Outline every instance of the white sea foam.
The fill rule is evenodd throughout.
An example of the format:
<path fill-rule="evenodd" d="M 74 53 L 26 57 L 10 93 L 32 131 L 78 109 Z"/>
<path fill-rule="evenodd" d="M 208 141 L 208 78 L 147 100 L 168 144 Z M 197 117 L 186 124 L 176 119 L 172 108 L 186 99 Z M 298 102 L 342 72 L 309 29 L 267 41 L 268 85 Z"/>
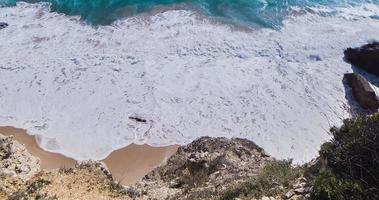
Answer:
<path fill-rule="evenodd" d="M 341 124 L 340 118 L 347 117 L 345 93 L 342 81 L 343 73 L 351 70 L 350 66 L 342 60 L 344 47 L 360 45 L 379 36 L 379 20 L 368 17 L 378 11 L 378 7 L 373 5 L 337 10 L 335 16 L 323 17 L 317 14 L 317 10 L 287 18 L 281 31 L 266 29 L 251 31 L 238 31 L 226 25 L 216 24 L 198 16 L 191 11 L 173 10 L 147 17 L 135 17 L 119 21 L 113 25 L 96 28 L 83 24 L 76 18 L 49 12 L 47 5 L 22 3 L 13 8 L 0 8 L 0 21 L 9 22 L 9 27 L 0 31 L 0 125 L 10 125 L 27 129 L 30 134 L 38 134 L 39 144 L 46 150 L 58 152 L 77 159 L 102 159 L 115 149 L 123 147 L 133 142 L 140 144 L 145 143 L 158 146 L 172 144 L 184 144 L 200 136 L 244 137 L 254 141 L 272 155 L 281 158 L 292 157 L 298 162 L 305 161 L 317 155 L 318 146 L 329 137 L 327 131 L 331 125 Z M 147 123 L 131 121 L 130 116 L 145 118 Z"/>

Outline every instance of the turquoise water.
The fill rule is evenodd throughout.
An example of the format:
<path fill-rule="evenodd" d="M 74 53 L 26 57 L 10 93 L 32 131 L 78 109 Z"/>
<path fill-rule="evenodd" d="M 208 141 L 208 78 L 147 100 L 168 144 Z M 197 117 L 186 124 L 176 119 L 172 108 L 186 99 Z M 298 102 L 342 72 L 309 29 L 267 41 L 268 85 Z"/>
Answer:
<path fill-rule="evenodd" d="M 165 6 L 180 5 L 189 8 L 194 8 L 201 11 L 205 15 L 220 17 L 222 19 L 234 22 L 246 24 L 254 26 L 275 27 L 280 26 L 282 20 L 286 15 L 289 8 L 295 6 L 299 7 L 316 6 L 352 6 L 364 3 L 373 3 L 378 4 L 379 0 L 44 0 L 52 4 L 52 11 L 63 13 L 70 15 L 80 15 L 83 20 L 91 24 L 109 24 L 120 18 L 137 15 L 137 14 L 149 11 L 157 6 Z M 18 0 L 0 0 L 0 5 L 5 6 L 10 6 L 15 5 Z M 25 0 L 32 3 L 41 2 L 38 0 Z"/>

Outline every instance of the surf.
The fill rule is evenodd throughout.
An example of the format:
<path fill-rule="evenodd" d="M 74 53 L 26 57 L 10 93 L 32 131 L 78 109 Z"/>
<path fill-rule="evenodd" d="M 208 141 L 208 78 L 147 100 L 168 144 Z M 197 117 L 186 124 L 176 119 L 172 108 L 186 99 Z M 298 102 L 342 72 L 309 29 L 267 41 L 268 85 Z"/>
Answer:
<path fill-rule="evenodd" d="M 279 29 L 267 27 L 245 29 L 203 15 L 191 10 L 176 9 L 119 19 L 108 25 L 94 26 L 84 22 L 81 17 L 52 11 L 51 4 L 18 2 L 15 6 L 0 8 L 0 19 L 10 24 L 0 32 L 0 125 L 24 128 L 32 135 L 36 135 L 40 146 L 46 150 L 60 153 L 79 160 L 102 159 L 114 150 L 124 147 L 132 143 L 159 146 L 188 143 L 201 136 L 228 137 L 240 137 L 253 140 L 270 154 L 278 158 L 292 158 L 297 162 L 306 161 L 316 156 L 320 144 L 329 138 L 328 129 L 334 125 L 339 125 L 348 112 L 341 76 L 352 69 L 342 59 L 344 48 L 363 44 L 378 37 L 379 23 L 376 17 L 379 10 L 377 4 L 364 4 L 353 7 L 339 8 L 329 7 L 291 8 L 291 14 L 285 17 Z"/>

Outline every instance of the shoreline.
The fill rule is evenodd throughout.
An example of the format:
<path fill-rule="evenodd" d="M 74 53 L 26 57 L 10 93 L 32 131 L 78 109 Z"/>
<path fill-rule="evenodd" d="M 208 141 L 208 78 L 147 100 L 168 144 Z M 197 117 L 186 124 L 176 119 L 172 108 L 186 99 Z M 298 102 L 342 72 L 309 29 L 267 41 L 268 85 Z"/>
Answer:
<path fill-rule="evenodd" d="M 147 145 L 140 145 L 132 144 L 114 151 L 104 159 L 100 161 L 105 163 L 115 180 L 124 185 L 131 185 L 135 183 L 153 169 L 162 163 L 173 154 L 177 151 L 178 145 L 174 145 L 163 147 L 154 147 Z M 35 136 L 27 134 L 27 132 L 23 129 L 7 126 L 0 126 L 0 134 L 7 136 L 13 136 L 19 142 L 24 145 L 29 152 L 40 159 L 41 168 L 45 170 L 51 170 L 59 168 L 67 168 L 74 167 L 77 161 L 58 153 L 53 153 L 42 149 L 36 142 Z"/>

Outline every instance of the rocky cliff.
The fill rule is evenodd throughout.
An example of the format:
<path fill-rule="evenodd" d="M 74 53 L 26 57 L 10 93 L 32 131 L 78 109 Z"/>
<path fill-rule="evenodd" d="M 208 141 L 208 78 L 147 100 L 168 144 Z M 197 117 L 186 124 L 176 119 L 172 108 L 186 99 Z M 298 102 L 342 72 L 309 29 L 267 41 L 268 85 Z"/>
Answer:
<path fill-rule="evenodd" d="M 307 189 L 304 179 L 300 173 L 292 173 L 293 169 L 289 161 L 276 161 L 265 153 L 262 149 L 252 142 L 244 139 L 233 139 L 202 137 L 185 146 L 179 147 L 178 151 L 163 164 L 149 173 L 139 182 L 133 186 L 125 187 L 116 182 L 103 163 L 89 161 L 78 164 L 73 168 L 59 169 L 49 171 L 41 170 L 39 166 L 39 160 L 28 153 L 25 148 L 11 137 L 1 136 L 0 144 L 1 150 L 1 162 L 0 199 L 7 199 L 179 199 L 235 199 L 242 195 L 233 190 L 239 191 L 241 186 L 269 181 L 275 173 L 285 173 L 290 174 L 285 178 L 288 183 L 284 184 L 282 179 L 275 179 L 275 191 L 264 189 L 256 190 L 261 192 L 248 197 L 247 199 L 300 199 L 304 197 Z M 270 193 L 276 195 L 270 197 Z"/>
<path fill-rule="evenodd" d="M 233 184 L 246 181 L 258 174 L 259 170 L 273 159 L 264 153 L 262 149 L 250 141 L 242 139 L 232 139 L 203 137 L 195 141 L 188 145 L 180 147 L 177 152 L 168 160 L 166 164 L 157 168 L 145 176 L 141 182 L 130 188 L 132 197 L 146 199 L 153 196 L 159 199 L 174 199 L 178 198 L 185 199 L 192 199 L 219 195 L 220 191 L 224 191 L 225 189 Z"/>

